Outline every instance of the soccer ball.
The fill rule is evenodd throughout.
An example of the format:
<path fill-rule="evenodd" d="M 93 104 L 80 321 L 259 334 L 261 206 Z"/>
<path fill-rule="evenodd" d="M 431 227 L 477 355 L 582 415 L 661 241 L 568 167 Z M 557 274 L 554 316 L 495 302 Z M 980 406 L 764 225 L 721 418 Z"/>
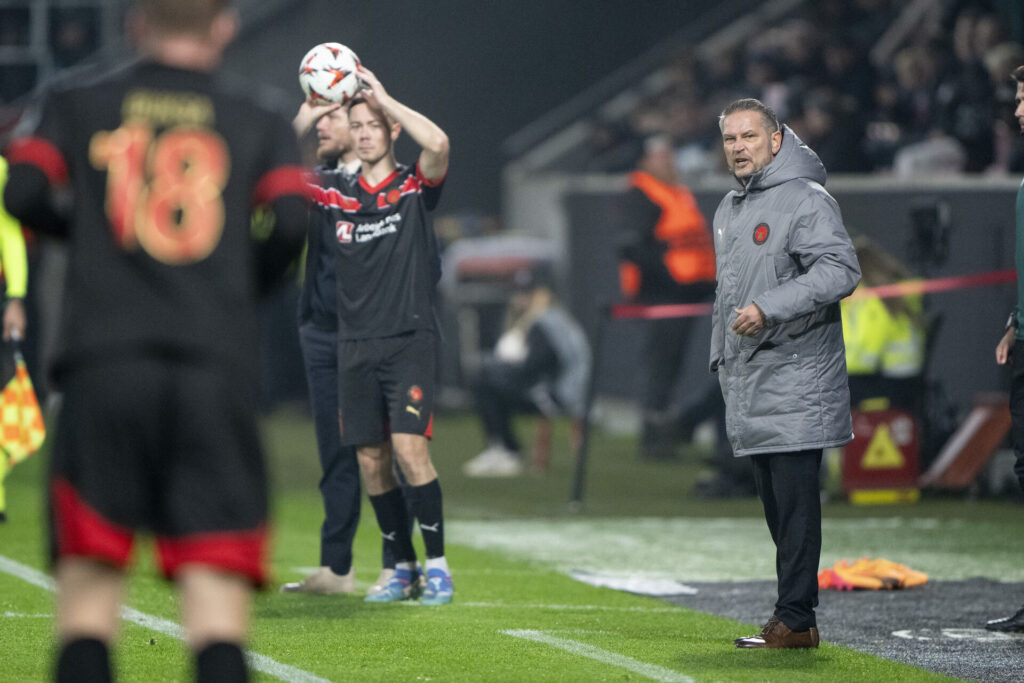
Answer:
<path fill-rule="evenodd" d="M 300 64 L 299 75 L 299 83 L 308 98 L 317 103 L 337 102 L 343 104 L 354 97 L 361 87 L 357 72 L 359 60 L 356 54 L 349 48 L 339 43 L 327 42 L 315 46 L 305 55 Z"/>

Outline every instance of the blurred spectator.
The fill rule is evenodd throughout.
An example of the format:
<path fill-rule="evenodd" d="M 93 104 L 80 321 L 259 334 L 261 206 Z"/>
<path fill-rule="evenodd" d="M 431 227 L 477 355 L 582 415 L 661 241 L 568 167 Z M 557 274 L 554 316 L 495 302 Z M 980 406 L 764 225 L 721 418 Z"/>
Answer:
<path fill-rule="evenodd" d="M 801 139 L 814 150 L 830 173 L 862 173 L 871 171 L 871 166 L 860 144 L 863 137 L 864 124 L 859 115 L 859 110 L 853 98 L 845 97 L 829 86 L 822 86 L 811 91 L 803 102 L 803 115 L 794 121 L 794 128 Z"/>
<path fill-rule="evenodd" d="M 901 124 L 903 117 L 899 95 L 899 88 L 894 80 L 887 78 L 879 81 L 874 87 L 873 107 L 865 128 L 865 137 L 863 143 L 863 149 L 874 170 L 886 170 L 891 168 L 895 153 L 901 141 L 903 133 Z"/>
<path fill-rule="evenodd" d="M 841 34 L 854 48 L 858 54 L 865 55 L 893 21 L 896 15 L 896 11 L 891 0 L 821 0 L 811 4 L 810 19 L 815 27 L 832 35 Z M 831 43 L 831 39 L 825 39 L 825 47 Z"/>
<path fill-rule="evenodd" d="M 866 51 L 870 49 L 881 37 L 899 15 L 900 9 L 905 3 L 904 1 L 886 0 L 838 0 L 841 4 L 852 5 L 846 20 L 832 24 L 832 28 L 839 28 L 849 35 L 858 47 Z"/>
<path fill-rule="evenodd" d="M 893 62 L 893 71 L 898 89 L 898 109 L 902 131 L 901 137 L 907 144 L 922 141 L 935 128 L 938 109 L 935 94 L 939 73 L 937 56 L 929 46 L 914 45 L 901 49 L 895 56 Z"/>
<path fill-rule="evenodd" d="M 693 177 L 714 171 L 719 167 L 720 155 L 717 151 L 718 132 L 713 118 L 698 100 L 680 97 L 672 103 L 668 112 L 667 132 L 675 147 L 674 163 L 677 170 L 687 176 Z"/>
<path fill-rule="evenodd" d="M 583 165 L 583 171 L 620 173 L 628 170 L 639 153 L 642 142 L 628 123 L 605 120 L 599 120 L 592 123 L 590 128 L 589 153 Z"/>
<path fill-rule="evenodd" d="M 903 146 L 897 151 L 893 161 L 893 170 L 896 175 L 907 178 L 924 175 L 960 173 L 965 170 L 968 155 L 958 140 L 940 131 L 936 131 L 924 140 Z"/>
<path fill-rule="evenodd" d="M 644 153 L 630 177 L 631 188 L 622 199 L 615 219 L 619 226 L 620 285 L 625 299 L 645 305 L 691 303 L 711 300 L 715 284 L 715 256 L 710 232 L 691 192 L 679 181 L 672 145 L 666 137 L 659 136 L 647 140 Z M 673 317 L 647 321 L 644 360 L 643 432 L 641 437 L 640 456 L 649 459 L 674 458 L 679 425 L 682 418 L 680 373 L 695 323 L 694 317 Z"/>
<path fill-rule="evenodd" d="M 992 107 L 993 87 L 984 62 L 984 56 L 991 48 L 998 26 L 993 28 L 990 15 L 980 15 L 973 11 L 964 11 L 957 16 L 954 24 L 952 60 L 947 75 L 937 89 L 938 111 L 938 126 L 960 142 L 966 155 L 964 170 L 971 172 L 981 172 L 991 165 L 993 158 L 993 114 Z"/>
<path fill-rule="evenodd" d="M 482 422 L 488 445 L 484 452 L 463 464 L 463 472 L 470 477 L 515 477 L 525 471 L 520 445 L 512 427 L 512 417 L 516 414 L 568 415 L 580 419 L 584 415 L 591 362 L 590 347 L 581 327 L 555 300 L 549 273 L 542 268 L 525 268 L 515 273 L 513 283 L 515 290 L 509 303 L 507 329 L 496 344 L 493 356 L 483 362 L 476 385 L 476 407 Z"/>
<path fill-rule="evenodd" d="M 699 173 L 721 165 L 707 163 L 709 149 L 714 158 L 715 145 L 705 143 L 706 130 L 688 123 L 700 111 L 717 111 L 738 97 L 757 97 L 788 119 L 826 156 L 830 172 L 891 172 L 899 155 L 899 168 L 906 172 L 963 171 L 973 173 L 1024 166 L 1024 156 L 1017 160 L 1018 141 L 1004 130 L 1005 79 L 1016 42 L 1024 33 L 1024 5 L 1018 0 L 825 0 L 806 4 L 774 24 L 762 26 L 734 43 L 717 43 L 711 53 L 699 47 L 679 54 L 662 70 L 663 94 L 648 92 L 634 108 L 617 120 L 603 120 L 594 138 L 600 145 L 601 166 L 609 171 L 635 152 L 639 140 L 668 134 L 677 150 L 677 167 Z"/>
<path fill-rule="evenodd" d="M 780 56 L 774 51 L 769 49 L 751 52 L 747 57 L 744 70 L 744 78 L 743 89 L 754 97 L 761 100 L 773 108 L 786 111 L 789 98 L 789 91 L 783 75 Z"/>
<path fill-rule="evenodd" d="M 921 294 L 907 294 L 882 298 L 874 294 L 865 295 L 864 289 L 911 281 L 913 277 L 908 268 L 879 245 L 864 236 L 853 239 L 862 272 L 861 282 L 853 296 L 841 302 L 841 307 L 847 366 L 852 406 L 864 408 L 866 401 L 874 401 L 875 407 L 893 407 L 919 414 L 923 383 L 922 373 L 925 361 L 927 326 Z"/>
<path fill-rule="evenodd" d="M 873 98 L 873 88 L 876 76 L 872 69 L 864 68 L 865 58 L 851 39 L 841 32 L 824 38 L 822 49 L 823 83 L 833 88 L 841 88 L 842 92 L 853 100 L 853 106 L 860 112 L 868 109 Z"/>
<path fill-rule="evenodd" d="M 50 34 L 49 38 L 54 61 L 56 66 L 64 68 L 76 64 L 96 51 L 98 47 L 98 10 L 94 7 L 65 7 L 52 9 L 50 16 Z"/>
<path fill-rule="evenodd" d="M 1024 61 L 1024 46 L 1014 42 L 1004 42 L 990 49 L 985 55 L 984 62 L 992 86 L 993 150 L 992 164 L 988 170 L 995 172 L 1007 172 L 1018 173 L 1024 170 L 1024 141 L 1019 134 L 1019 127 L 1014 116 L 1015 104 L 1015 82 L 1005 76 Z"/>
<path fill-rule="evenodd" d="M 723 48 L 699 61 L 696 67 L 698 82 L 701 92 L 706 94 L 711 93 L 731 92 L 741 80 L 742 72 L 739 49 Z M 730 97 L 728 93 L 725 97 Z"/>

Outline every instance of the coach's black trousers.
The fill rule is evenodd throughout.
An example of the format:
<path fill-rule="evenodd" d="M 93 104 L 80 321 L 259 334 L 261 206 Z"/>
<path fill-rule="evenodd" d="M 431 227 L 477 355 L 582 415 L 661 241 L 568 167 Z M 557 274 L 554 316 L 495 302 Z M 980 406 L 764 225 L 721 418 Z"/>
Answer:
<path fill-rule="evenodd" d="M 338 412 L 337 335 L 335 330 L 326 330 L 307 323 L 299 328 L 299 332 L 322 472 L 319 487 L 323 501 L 325 516 L 321 531 L 321 566 L 328 566 L 338 575 L 349 573 L 352 563 L 352 544 L 359 520 L 361 501 L 360 475 L 355 447 L 343 447 L 340 443 Z"/>
<path fill-rule="evenodd" d="M 821 546 L 821 512 L 819 486 L 819 471 L 822 455 L 821 449 L 794 452 L 751 455 L 757 492 L 763 504 L 767 525 L 777 549 L 776 560 L 778 583 L 778 597 L 774 614 L 793 631 L 804 631 L 816 625 L 814 609 L 818 603 L 817 575 Z"/>

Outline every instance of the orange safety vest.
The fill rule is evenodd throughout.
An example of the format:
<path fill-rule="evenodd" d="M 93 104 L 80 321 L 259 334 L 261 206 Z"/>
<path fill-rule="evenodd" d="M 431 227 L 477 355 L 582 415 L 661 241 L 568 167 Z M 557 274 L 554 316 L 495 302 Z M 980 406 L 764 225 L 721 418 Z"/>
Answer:
<path fill-rule="evenodd" d="M 653 202 L 661 208 L 661 214 L 654 230 L 655 238 L 668 244 L 662 260 L 669 274 L 679 284 L 715 281 L 716 267 L 713 241 L 693 194 L 683 185 L 668 186 L 647 173 L 638 171 L 630 174 L 631 184 L 640 190 Z M 639 292 L 642 276 L 639 267 L 633 263 L 626 261 L 620 263 L 620 283 L 623 293 L 632 299 Z"/>

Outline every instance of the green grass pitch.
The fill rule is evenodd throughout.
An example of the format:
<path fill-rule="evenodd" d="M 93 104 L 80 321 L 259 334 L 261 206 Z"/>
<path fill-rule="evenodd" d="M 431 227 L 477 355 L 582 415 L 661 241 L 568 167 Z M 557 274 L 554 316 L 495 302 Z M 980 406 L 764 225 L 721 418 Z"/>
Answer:
<path fill-rule="evenodd" d="M 567 509 L 572 467 L 564 453 L 555 452 L 550 473 L 511 480 L 467 480 L 458 467 L 481 448 L 479 428 L 470 416 L 450 415 L 438 419 L 432 448 L 445 493 L 448 551 L 456 588 L 455 603 L 441 607 L 366 604 L 360 595 L 321 597 L 278 594 L 275 587 L 317 564 L 321 507 L 316 485 L 319 476 L 311 423 L 298 411 L 280 410 L 264 422 L 274 490 L 274 586 L 257 598 L 249 647 L 257 681 L 698 681 L 943 680 L 938 675 L 825 643 L 819 651 L 737 651 L 730 641 L 753 627 L 640 596 L 582 584 L 566 576 L 571 568 L 693 581 L 772 578 L 772 548 L 756 501 L 700 501 L 686 495 L 700 465 L 698 452 L 680 463 L 638 463 L 632 439 L 595 433 L 585 509 L 574 514 Z M 840 503 L 826 505 L 824 565 L 842 557 L 884 555 L 942 578 L 982 575 L 1024 581 L 1017 557 L 992 540 L 1019 536 L 1019 505 L 929 499 L 913 506 L 859 508 Z M 47 681 L 54 647 L 52 594 L 45 578 L 41 488 L 46 452 L 17 467 L 7 479 L 9 522 L 0 526 L 0 682 Z M 147 545 L 142 544 L 126 598 L 127 612 L 115 659 L 121 681 L 190 681 L 190 664 L 177 633 L 174 592 L 154 574 Z M 366 504 L 355 549 L 357 579 L 366 586 L 379 571 L 380 541 L 370 507 Z M 556 450 L 568 441 L 561 423 L 555 435 Z M 531 421 L 521 421 L 526 435 Z"/>

